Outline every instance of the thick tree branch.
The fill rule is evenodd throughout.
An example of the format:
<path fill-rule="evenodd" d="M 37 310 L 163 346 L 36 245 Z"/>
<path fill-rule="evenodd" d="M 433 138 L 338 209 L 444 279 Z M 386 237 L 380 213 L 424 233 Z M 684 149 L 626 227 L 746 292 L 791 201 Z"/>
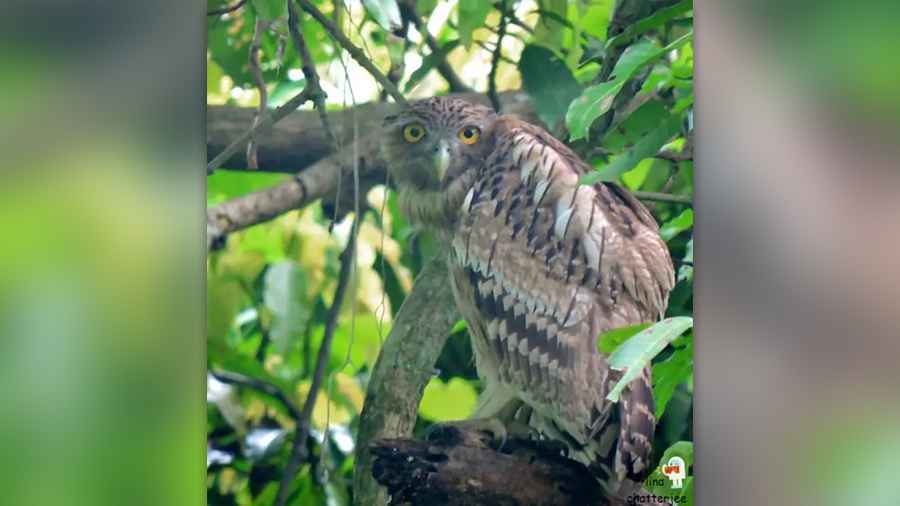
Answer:
<path fill-rule="evenodd" d="M 274 505 L 283 506 L 287 501 L 291 483 L 300 467 L 308 458 L 306 441 L 310 428 L 310 423 L 314 407 L 325 376 L 325 372 L 331 353 L 331 347 L 341 306 L 345 298 L 346 291 L 355 263 L 355 254 L 359 221 L 359 216 L 354 218 L 348 243 L 341 255 L 341 265 L 333 301 L 328 313 L 323 336 L 317 357 L 316 365 L 311 382 L 310 389 L 297 422 L 290 458 L 285 468 L 278 490 Z"/>
<path fill-rule="evenodd" d="M 339 171 L 347 171 L 349 167 L 353 167 L 353 149 L 348 149 L 337 154 L 321 159 L 291 179 L 270 188 L 242 196 L 207 209 L 207 247 L 211 250 L 223 245 L 227 234 L 274 218 L 290 210 L 301 208 L 321 198 L 329 196 L 335 191 Z M 379 140 L 376 132 L 358 140 L 359 157 L 368 161 L 359 165 L 363 170 L 360 175 L 361 181 L 360 191 L 362 195 L 375 184 L 384 180 L 385 166 L 378 149 Z M 353 209 L 353 205 L 341 205 L 341 209 Z M 342 198 L 353 198 L 346 196 L 338 196 Z"/>
<path fill-rule="evenodd" d="M 303 10 L 315 18 L 344 49 L 348 51 L 352 58 L 371 74 L 394 99 L 397 103 L 406 104 L 406 99 L 393 83 L 385 76 L 359 48 L 352 43 L 334 23 L 318 10 L 318 8 L 308 0 L 297 0 Z"/>
<path fill-rule="evenodd" d="M 483 445 L 457 444 L 457 441 L 431 442 L 402 439 L 381 439 L 369 446 L 374 458 L 373 475 L 378 482 L 386 487 L 393 503 L 421 506 L 440 504 L 446 506 L 474 506 L 504 504 L 523 506 L 593 506 L 604 504 L 600 488 L 589 471 L 584 466 L 528 441 L 512 440 L 505 443 L 502 453 Z"/>
<path fill-rule="evenodd" d="M 259 132 L 270 127 L 288 115 L 309 99 L 311 95 L 309 87 L 307 87 L 284 104 L 268 115 L 231 142 L 228 146 L 215 156 L 207 165 L 207 174 L 211 174 L 227 160 L 236 153 L 252 138 Z"/>
<path fill-rule="evenodd" d="M 672 497 L 657 497 L 647 491 L 639 484 L 630 481 L 621 484 L 613 496 L 608 496 L 587 467 L 562 455 L 559 442 L 516 439 L 507 440 L 498 450 L 496 442 L 488 441 L 483 435 L 452 430 L 428 441 L 398 438 L 379 439 L 367 447 L 374 457 L 373 477 L 386 487 L 393 503 L 408 504 L 412 506 L 473 506 L 496 505 L 533 506 L 620 506 L 638 504 L 671 504 Z"/>
<path fill-rule="evenodd" d="M 354 496 L 356 504 L 378 506 L 386 503 L 385 491 L 379 488 L 372 476 L 373 456 L 366 450 L 371 442 L 383 438 L 411 437 L 417 416 L 418 406 L 425 386 L 434 373 L 434 366 L 454 323 L 461 319 L 448 286 L 448 275 L 444 258 L 436 258 L 426 265 L 417 278 L 412 290 L 398 312 L 372 372 L 359 424 L 354 475 Z"/>

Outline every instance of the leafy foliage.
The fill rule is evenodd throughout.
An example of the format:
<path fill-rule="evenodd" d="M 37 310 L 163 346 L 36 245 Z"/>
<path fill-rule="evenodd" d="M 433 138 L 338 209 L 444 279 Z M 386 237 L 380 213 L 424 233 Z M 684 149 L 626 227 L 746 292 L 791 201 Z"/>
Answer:
<path fill-rule="evenodd" d="M 598 170 L 585 177 L 585 184 L 601 179 L 621 182 L 632 191 L 693 195 L 691 150 L 693 93 L 692 2 L 682 0 L 626 25 L 620 33 L 608 38 L 607 30 L 618 2 L 599 0 L 508 1 L 504 2 L 417 0 L 416 7 L 438 44 L 433 53 L 409 22 L 395 0 L 368 0 L 355 4 L 318 0 L 312 2 L 381 68 L 398 76 L 398 87 L 413 98 L 446 92 L 438 64 L 446 61 L 467 85 L 484 93 L 500 22 L 509 23 L 496 75 L 499 91 L 523 89 L 548 128 Z M 224 248 L 209 255 L 207 266 L 208 369 L 236 373 L 274 386 L 296 407 L 307 397 L 339 271 L 339 255 L 349 236 L 349 217 L 335 224 L 319 204 L 315 204 L 230 235 Z M 399 213 L 394 193 L 378 186 L 368 196 L 371 209 L 362 213 L 354 272 L 326 364 L 326 380 L 314 406 L 309 441 L 310 457 L 290 483 L 287 505 L 350 504 L 356 428 L 369 376 L 395 314 L 426 258 L 438 252 L 431 238 L 413 229 Z M 663 326 L 640 326 L 615 330 L 599 337 L 598 346 L 627 375 L 641 364 L 652 364 L 657 417 L 656 462 L 663 461 L 673 452 L 683 455 L 692 438 L 693 334 L 681 335 L 693 312 L 693 211 L 678 203 L 650 202 L 679 274 Z M 208 503 L 273 505 L 293 441 L 295 422 L 287 405 L 275 396 L 210 380 L 208 399 Z M 207 103 L 255 107 L 260 99 L 247 58 L 257 18 L 268 22 L 261 37 L 261 70 L 273 108 L 304 89 L 305 81 L 288 32 L 285 0 L 252 0 L 236 11 L 208 18 Z M 465 323 L 456 325 L 421 401 L 418 432 L 435 422 L 470 416 L 481 388 L 474 369 Z M 328 94 L 329 109 L 380 99 L 372 77 L 357 68 L 314 18 L 302 14 L 299 25 Z M 208 176 L 208 206 L 275 185 L 289 177 L 283 174 L 223 171 Z M 223 0 L 211 0 L 209 10 L 232 4 Z"/>

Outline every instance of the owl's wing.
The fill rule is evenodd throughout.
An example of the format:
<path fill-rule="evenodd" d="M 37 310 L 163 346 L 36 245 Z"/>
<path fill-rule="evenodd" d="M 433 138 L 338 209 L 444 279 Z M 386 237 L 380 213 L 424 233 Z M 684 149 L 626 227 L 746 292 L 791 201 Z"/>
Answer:
<path fill-rule="evenodd" d="M 610 370 L 605 358 L 597 349 L 597 336 L 606 330 L 655 320 L 664 312 L 675 275 L 667 248 L 660 238 L 653 216 L 631 195 L 614 184 L 579 185 L 580 176 L 589 169 L 574 153 L 543 130 L 512 118 L 500 117 L 495 130 L 496 145 L 462 203 L 453 238 L 454 257 L 468 287 L 492 356 L 483 357 L 479 366 L 494 367 L 499 378 L 518 389 L 520 395 L 582 444 L 600 441 L 599 458 L 609 458 L 620 474 L 639 475 L 647 465 L 654 423 L 649 373 L 628 387 L 618 410 L 611 409 L 604 397 L 620 374 Z M 612 462 L 612 453 L 623 455 Z"/>

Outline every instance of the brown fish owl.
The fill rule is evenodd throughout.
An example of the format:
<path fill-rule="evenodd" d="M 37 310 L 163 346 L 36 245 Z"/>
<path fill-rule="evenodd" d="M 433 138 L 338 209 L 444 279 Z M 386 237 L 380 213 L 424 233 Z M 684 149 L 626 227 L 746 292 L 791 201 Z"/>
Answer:
<path fill-rule="evenodd" d="M 664 313 L 675 276 L 669 253 L 652 215 L 634 196 L 613 183 L 579 184 L 580 176 L 591 170 L 573 151 L 542 129 L 514 117 L 498 115 L 488 108 L 452 98 L 437 97 L 412 104 L 406 111 L 385 119 L 384 155 L 399 190 L 401 208 L 414 223 L 435 229 L 448 244 L 451 284 L 460 310 L 468 324 L 478 371 L 485 385 L 474 419 L 498 421 L 510 427 L 521 421 L 570 447 L 570 455 L 590 465 L 602 481 L 610 485 L 641 480 L 648 472 L 655 421 L 649 368 L 627 387 L 619 404 L 604 399 L 622 373 L 610 369 L 606 358 L 597 348 L 598 335 L 610 329 L 654 321 Z"/>

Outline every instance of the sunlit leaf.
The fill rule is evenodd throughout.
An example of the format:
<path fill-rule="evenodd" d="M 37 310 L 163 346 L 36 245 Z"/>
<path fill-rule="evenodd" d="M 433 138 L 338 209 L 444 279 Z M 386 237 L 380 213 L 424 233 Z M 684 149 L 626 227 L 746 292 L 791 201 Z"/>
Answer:
<path fill-rule="evenodd" d="M 615 370 L 624 371 L 623 376 L 607 396 L 607 400 L 617 403 L 624 388 L 635 379 L 639 377 L 644 367 L 671 342 L 693 326 L 693 319 L 689 317 L 673 317 L 661 321 L 635 335 L 618 348 L 609 358 L 610 367 Z"/>
<path fill-rule="evenodd" d="M 398 5 L 396 0 L 362 0 L 367 11 L 378 24 L 382 26 L 385 30 L 392 31 L 400 27 L 402 22 Z"/>
<path fill-rule="evenodd" d="M 303 330 L 311 314 L 311 310 L 306 291 L 306 281 L 304 273 L 295 262 L 283 261 L 271 265 L 265 275 L 264 302 L 266 306 L 272 313 L 273 319 L 270 331 L 272 342 L 278 352 L 284 353 L 293 340 L 298 338 Z"/>
<path fill-rule="evenodd" d="M 483 0 L 459 0 L 458 13 L 459 18 L 458 25 L 458 32 L 463 44 L 467 47 L 471 45 L 473 40 L 472 35 L 474 30 L 484 25 L 488 13 L 492 10 L 493 6 L 491 1 Z"/>
<path fill-rule="evenodd" d="M 432 378 L 424 390 L 423 397 L 419 407 L 419 412 L 421 416 L 433 422 L 439 422 L 465 419 L 471 415 L 477 404 L 477 394 L 473 386 L 466 380 L 456 377 L 445 383 L 438 378 Z"/>
<path fill-rule="evenodd" d="M 645 330 L 651 324 L 639 324 L 635 325 L 613 329 L 600 335 L 598 339 L 598 349 L 605 354 L 611 354 L 622 344 L 639 332 Z"/>

